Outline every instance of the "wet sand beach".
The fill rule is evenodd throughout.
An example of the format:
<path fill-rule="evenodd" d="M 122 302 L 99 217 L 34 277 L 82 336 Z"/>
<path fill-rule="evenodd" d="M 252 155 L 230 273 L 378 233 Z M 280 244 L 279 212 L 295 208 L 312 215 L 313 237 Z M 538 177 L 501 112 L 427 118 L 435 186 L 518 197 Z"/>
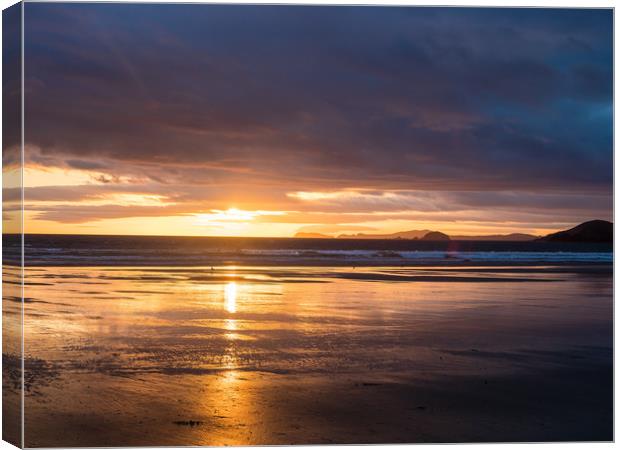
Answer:
<path fill-rule="evenodd" d="M 211 445 L 413 442 L 460 442 L 612 440 L 612 265 L 564 265 L 430 267 L 30 267 L 26 269 L 26 446 Z M 19 299 L 4 298 L 5 315 L 19 311 Z"/>

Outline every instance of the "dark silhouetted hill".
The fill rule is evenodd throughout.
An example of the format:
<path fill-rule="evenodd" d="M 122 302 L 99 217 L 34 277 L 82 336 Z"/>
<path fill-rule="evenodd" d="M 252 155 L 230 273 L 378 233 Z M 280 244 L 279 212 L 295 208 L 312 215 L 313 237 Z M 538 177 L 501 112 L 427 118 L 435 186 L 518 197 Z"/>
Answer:
<path fill-rule="evenodd" d="M 426 241 L 449 241 L 450 237 L 447 235 L 443 233 L 436 231 L 432 231 L 434 232 L 430 232 L 423 236 L 421 240 Z"/>
<path fill-rule="evenodd" d="M 608 243 L 613 242 L 613 223 L 602 220 L 594 220 L 585 222 L 571 229 L 553 233 L 539 239 L 539 241 L 552 242 L 603 242 Z"/>

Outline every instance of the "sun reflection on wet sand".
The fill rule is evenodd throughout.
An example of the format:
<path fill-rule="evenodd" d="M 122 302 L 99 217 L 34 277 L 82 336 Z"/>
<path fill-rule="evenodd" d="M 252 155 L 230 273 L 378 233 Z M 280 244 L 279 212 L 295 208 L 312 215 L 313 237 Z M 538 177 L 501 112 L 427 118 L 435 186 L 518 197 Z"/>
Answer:
<path fill-rule="evenodd" d="M 226 331 L 223 335 L 227 342 L 223 354 L 220 367 L 222 370 L 211 383 L 209 389 L 214 398 L 220 399 L 216 402 L 219 411 L 221 432 L 217 433 L 216 437 L 211 433 L 200 436 L 200 445 L 213 445 L 214 441 L 219 445 L 235 445 L 238 441 L 240 436 L 247 432 L 246 425 L 250 412 L 249 410 L 251 402 L 250 396 L 240 387 L 240 363 L 238 353 L 238 340 L 244 337 L 238 333 L 238 320 L 230 317 L 224 320 L 223 327 Z M 224 285 L 224 308 L 227 313 L 233 314 L 237 313 L 237 305 L 238 287 L 236 282 L 232 281 Z M 250 442 L 249 436 L 245 436 L 242 442 Z"/>
<path fill-rule="evenodd" d="M 224 372 L 224 378 L 229 381 L 234 381 L 236 374 L 235 370 L 238 364 L 236 353 L 236 347 L 234 341 L 240 336 L 236 333 L 237 329 L 237 320 L 230 318 L 225 320 L 224 327 L 228 331 L 223 335 L 229 342 L 226 348 L 223 360 L 223 369 L 229 369 Z M 224 306 L 227 312 L 232 314 L 237 312 L 236 304 L 237 302 L 237 283 L 233 281 L 227 284 L 224 289 Z"/>
<path fill-rule="evenodd" d="M 228 283 L 225 288 L 224 296 L 225 302 L 225 309 L 230 313 L 236 313 L 237 305 L 236 307 L 237 297 L 237 286 L 235 281 Z"/>

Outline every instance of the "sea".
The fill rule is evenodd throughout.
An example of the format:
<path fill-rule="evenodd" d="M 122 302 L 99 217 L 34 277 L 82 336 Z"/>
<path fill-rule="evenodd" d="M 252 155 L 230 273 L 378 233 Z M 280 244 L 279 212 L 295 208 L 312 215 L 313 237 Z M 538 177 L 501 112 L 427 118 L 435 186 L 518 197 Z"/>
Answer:
<path fill-rule="evenodd" d="M 208 237 L 129 236 L 75 235 L 56 235 L 26 234 L 23 243 L 25 263 L 30 266 L 67 265 L 104 266 L 115 265 L 164 266 L 199 266 L 236 264 L 247 265 L 273 265 L 394 266 L 440 264 L 515 263 L 519 264 L 542 263 L 613 263 L 613 245 L 605 243 L 581 243 L 465 241 L 426 241 L 399 239 L 382 240 L 374 239 L 333 239 Z M 3 235 L 5 264 L 19 264 L 21 253 L 21 235 Z"/>

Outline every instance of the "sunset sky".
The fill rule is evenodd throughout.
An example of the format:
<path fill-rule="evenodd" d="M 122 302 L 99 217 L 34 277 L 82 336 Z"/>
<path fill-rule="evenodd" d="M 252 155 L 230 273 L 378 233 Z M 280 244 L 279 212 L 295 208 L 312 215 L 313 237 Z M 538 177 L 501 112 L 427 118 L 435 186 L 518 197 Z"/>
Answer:
<path fill-rule="evenodd" d="M 291 236 L 300 231 L 326 233 L 384 233 L 415 229 L 436 229 L 453 235 L 522 232 L 542 234 L 596 218 L 612 220 L 612 10 L 582 10 L 261 6 L 82 4 L 26 3 L 25 8 L 25 186 L 26 232 L 48 233 Z M 8 189 L 4 194 L 9 201 L 18 191 Z"/>

